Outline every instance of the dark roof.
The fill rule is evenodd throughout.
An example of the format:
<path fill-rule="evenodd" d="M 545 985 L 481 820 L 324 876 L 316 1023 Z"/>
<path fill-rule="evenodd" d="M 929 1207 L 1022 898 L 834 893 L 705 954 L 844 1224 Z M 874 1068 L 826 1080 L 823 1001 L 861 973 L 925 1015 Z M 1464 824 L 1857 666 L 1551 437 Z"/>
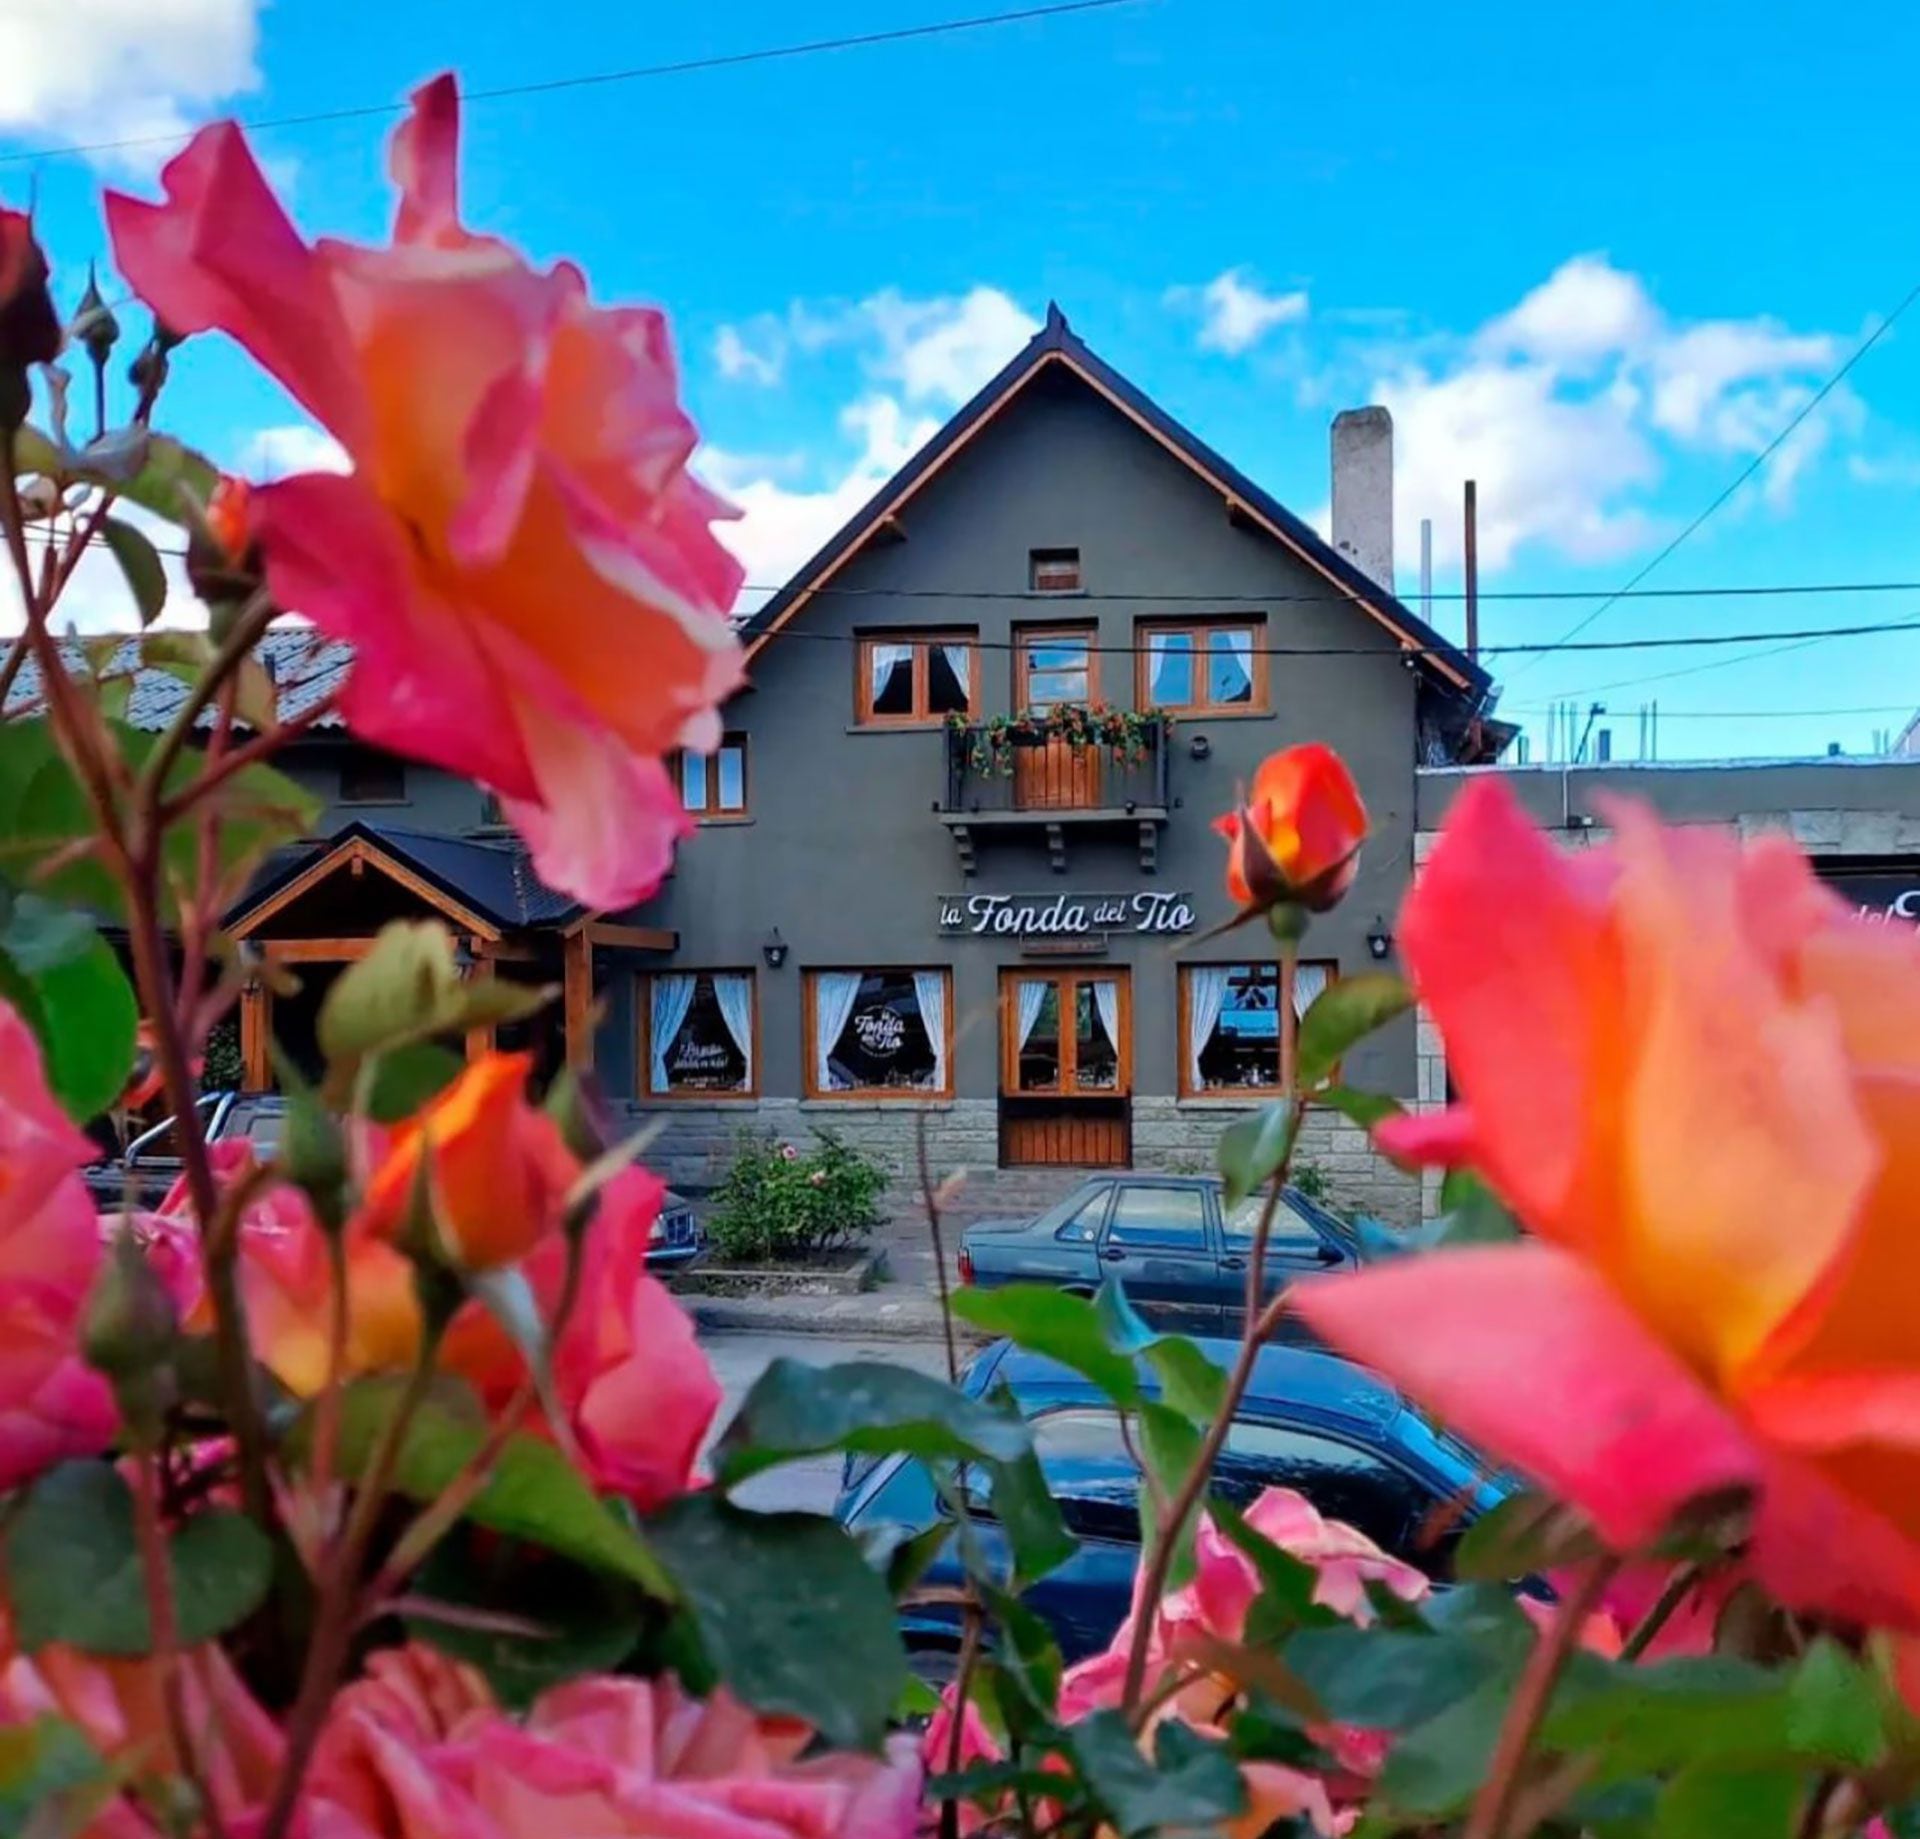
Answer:
<path fill-rule="evenodd" d="M 318 861 L 357 838 L 372 843 L 440 891 L 503 930 L 557 927 L 587 910 L 579 902 L 549 889 L 536 877 L 526 850 L 513 841 L 457 837 L 354 821 L 328 836 L 279 851 L 224 919 L 230 926 Z"/>
<path fill-rule="evenodd" d="M 1095 353 L 1071 329 L 1057 305 L 1050 303 L 1046 323 L 1030 342 L 964 406 L 781 589 L 740 626 L 748 644 L 772 631 L 819 580 L 857 549 L 898 499 L 943 462 L 946 455 L 1050 360 L 1064 359 L 1083 373 L 1196 468 L 1212 477 L 1229 495 L 1275 528 L 1332 582 L 1399 629 L 1425 669 L 1440 675 L 1442 666 L 1462 679 L 1473 702 L 1484 700 L 1491 688 L 1491 674 L 1338 552 L 1311 527 L 1216 452 Z"/>
<path fill-rule="evenodd" d="M 336 690 L 345 679 L 352 660 L 352 649 L 343 642 L 326 638 L 312 628 L 296 627 L 267 632 L 253 653 L 275 682 L 279 718 L 286 720 L 301 714 L 319 698 Z M 124 720 L 135 729 L 157 733 L 169 726 L 189 691 L 182 679 L 160 668 L 139 665 L 138 641 L 129 637 L 99 670 L 102 678 L 134 677 Z M 40 703 L 41 693 L 37 660 L 27 657 L 7 696 L 5 712 L 10 715 Z M 89 663 L 79 643 L 65 639 L 60 647 L 75 674 L 87 672 Z M 313 726 L 336 729 L 343 726 L 337 711 L 330 711 Z M 209 710 L 200 717 L 200 725 L 211 725 L 213 714 Z"/>

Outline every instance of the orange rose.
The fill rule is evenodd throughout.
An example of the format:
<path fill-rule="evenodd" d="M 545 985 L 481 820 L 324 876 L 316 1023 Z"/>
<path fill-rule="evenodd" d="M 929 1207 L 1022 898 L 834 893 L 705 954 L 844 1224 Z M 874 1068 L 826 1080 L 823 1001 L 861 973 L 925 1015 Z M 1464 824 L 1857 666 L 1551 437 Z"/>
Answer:
<path fill-rule="evenodd" d="M 1368 831 L 1368 816 L 1354 781 L 1339 755 L 1322 743 L 1307 743 L 1270 755 L 1258 768 L 1245 809 L 1218 817 L 1213 827 L 1230 841 L 1226 886 L 1237 906 L 1250 913 L 1290 904 L 1315 912 L 1331 909 L 1345 894 L 1357 873 L 1358 853 Z"/>
<path fill-rule="evenodd" d="M 1577 856 L 1557 853 L 1503 788 L 1486 781 L 1464 794 L 1402 917 L 1400 935 L 1420 993 L 1444 1035 L 1460 1106 L 1382 1125 L 1379 1141 L 1405 1159 L 1471 1165 L 1488 1179 L 1537 1238 L 1401 1261 L 1302 1299 L 1299 1310 L 1324 1337 L 1386 1373 L 1472 1438 L 1581 1507 L 1617 1549 L 1640 1547 L 1689 1501 L 1735 1493 L 1752 1499 L 1751 1564 L 1787 1605 L 1920 1629 L 1920 1346 L 1910 1308 L 1920 1260 L 1920 939 L 1909 929 L 1864 921 L 1816 881 L 1804 857 L 1779 837 L 1744 848 L 1723 833 L 1665 828 L 1634 806 L 1611 810 L 1617 841 Z"/>
<path fill-rule="evenodd" d="M 404 1230 L 420 1182 L 422 1156 L 431 1158 L 426 1189 L 444 1256 L 471 1271 L 517 1262 L 558 1219 L 564 1195 L 579 1171 L 553 1120 L 526 1103 L 524 1087 L 533 1062 L 528 1054 L 490 1053 L 471 1063 L 459 1077 L 395 1134 L 390 1149 L 369 1183 L 360 1222 L 373 1237 L 392 1240 Z"/>

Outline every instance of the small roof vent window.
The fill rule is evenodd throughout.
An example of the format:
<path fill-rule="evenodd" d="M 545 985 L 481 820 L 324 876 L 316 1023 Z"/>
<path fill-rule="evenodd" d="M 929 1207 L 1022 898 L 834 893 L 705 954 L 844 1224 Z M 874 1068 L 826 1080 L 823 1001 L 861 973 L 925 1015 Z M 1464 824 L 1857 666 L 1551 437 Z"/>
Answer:
<path fill-rule="evenodd" d="M 1076 547 L 1030 550 L 1030 590 L 1041 593 L 1078 593 L 1083 587 L 1080 553 Z"/>

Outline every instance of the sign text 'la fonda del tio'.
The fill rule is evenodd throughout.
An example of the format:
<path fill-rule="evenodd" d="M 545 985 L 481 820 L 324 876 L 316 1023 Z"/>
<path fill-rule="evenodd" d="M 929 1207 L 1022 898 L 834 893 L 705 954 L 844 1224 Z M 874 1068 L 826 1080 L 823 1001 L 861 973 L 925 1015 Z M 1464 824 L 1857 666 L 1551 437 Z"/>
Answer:
<path fill-rule="evenodd" d="M 1195 915 L 1189 894 L 1140 891 L 1131 893 L 1030 895 L 984 893 L 940 896 L 938 904 L 939 929 L 942 934 L 1046 939 L 1085 936 L 1111 932 L 1173 935 L 1192 930 Z"/>

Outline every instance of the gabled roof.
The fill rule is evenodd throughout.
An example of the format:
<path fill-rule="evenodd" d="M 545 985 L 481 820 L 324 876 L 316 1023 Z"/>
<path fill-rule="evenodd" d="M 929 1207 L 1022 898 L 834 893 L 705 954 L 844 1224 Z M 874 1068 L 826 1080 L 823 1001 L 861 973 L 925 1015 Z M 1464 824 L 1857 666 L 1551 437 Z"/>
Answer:
<path fill-rule="evenodd" d="M 284 721 L 297 717 L 344 682 L 353 656 L 350 646 L 305 627 L 286 627 L 264 634 L 252 654 L 274 681 L 278 715 Z M 134 729 L 157 734 L 168 727 L 190 691 L 185 681 L 165 670 L 140 664 L 139 640 L 130 637 L 99 670 L 103 679 L 133 677 L 124 719 Z M 26 657 L 7 695 L 5 713 L 11 715 L 40 705 L 41 691 L 37 659 Z M 62 640 L 61 650 L 73 673 L 85 673 L 90 667 L 80 644 Z M 317 720 L 315 727 L 337 729 L 344 726 L 336 710 Z M 199 726 L 210 727 L 216 716 L 210 708 L 199 717 Z"/>
<path fill-rule="evenodd" d="M 449 836 L 355 821 L 322 839 L 295 846 L 277 855 L 224 919 L 227 928 L 242 937 L 284 901 L 358 859 L 411 884 L 458 925 L 474 919 L 495 936 L 531 928 L 560 928 L 586 911 L 577 901 L 548 889 L 534 874 L 527 852 L 515 843 Z"/>
<path fill-rule="evenodd" d="M 1218 454 L 1096 354 L 1071 330 L 1057 305 L 1050 303 L 1045 325 L 841 530 L 740 628 L 750 655 L 801 609 L 940 468 L 1031 381 L 1052 365 L 1069 370 L 1220 492 L 1228 510 L 1263 529 L 1362 610 L 1385 626 L 1428 672 L 1479 705 L 1492 686 L 1488 672 L 1365 574 L 1271 495 Z"/>

